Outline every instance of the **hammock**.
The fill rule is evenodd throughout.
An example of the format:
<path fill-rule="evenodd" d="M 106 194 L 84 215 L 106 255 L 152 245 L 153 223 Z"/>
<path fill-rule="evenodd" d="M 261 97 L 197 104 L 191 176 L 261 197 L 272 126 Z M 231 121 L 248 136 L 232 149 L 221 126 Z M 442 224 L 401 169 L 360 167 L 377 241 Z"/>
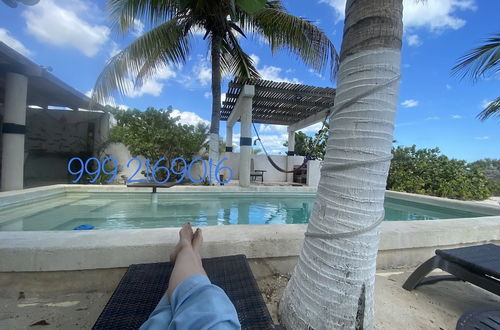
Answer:
<path fill-rule="evenodd" d="M 312 155 L 313 150 L 315 150 L 319 141 L 320 135 L 317 136 L 314 142 L 313 147 L 310 152 L 306 155 L 302 164 L 298 167 L 292 170 L 289 170 L 283 169 L 276 164 L 268 153 L 261 140 L 258 131 L 255 126 L 255 123 L 252 123 L 252 124 L 257 136 L 257 140 L 259 141 L 264 152 L 270 164 L 278 171 L 284 173 L 297 173 L 306 166 L 308 161 L 312 159 L 311 155 Z M 319 132 L 320 132 L 324 129 L 325 123 L 328 117 L 330 112 L 328 110 L 325 120 L 323 121 L 322 126 Z"/>

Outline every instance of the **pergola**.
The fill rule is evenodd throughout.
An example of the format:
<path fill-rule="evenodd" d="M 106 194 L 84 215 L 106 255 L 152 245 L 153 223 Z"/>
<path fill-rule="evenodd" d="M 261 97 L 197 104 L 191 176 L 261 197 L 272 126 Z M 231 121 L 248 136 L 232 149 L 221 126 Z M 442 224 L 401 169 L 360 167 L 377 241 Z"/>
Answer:
<path fill-rule="evenodd" d="M 226 138 L 226 152 L 232 152 L 232 143 L 233 127 L 236 122 L 241 121 L 239 173 L 240 177 L 240 186 L 250 186 L 250 166 L 252 138 L 252 133 L 251 129 L 252 123 L 284 125 L 288 126 L 288 156 L 293 156 L 295 144 L 294 135 L 296 131 L 324 120 L 333 104 L 336 92 L 334 88 L 312 86 L 256 79 L 245 79 L 237 78 L 230 82 L 221 111 L 221 120 L 227 121 Z"/>

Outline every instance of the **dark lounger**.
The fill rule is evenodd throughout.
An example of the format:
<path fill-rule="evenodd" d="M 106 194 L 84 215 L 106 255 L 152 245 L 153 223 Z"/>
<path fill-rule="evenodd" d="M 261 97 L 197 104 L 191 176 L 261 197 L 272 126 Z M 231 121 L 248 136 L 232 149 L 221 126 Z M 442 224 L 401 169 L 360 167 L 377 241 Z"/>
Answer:
<path fill-rule="evenodd" d="M 94 325 L 93 329 L 137 329 L 146 321 L 167 289 L 168 281 L 173 267 L 172 263 L 166 262 L 163 263 L 139 264 L 130 266 Z M 244 255 L 231 256 L 206 259 L 202 260 L 203 265 L 212 283 L 222 288 L 236 307 L 242 329 L 274 329 L 272 320 L 247 260 Z"/>
<path fill-rule="evenodd" d="M 456 330 L 500 330 L 500 307 L 495 308 L 484 308 L 471 311 L 464 313 L 461 317 L 457 323 Z"/>
<path fill-rule="evenodd" d="M 456 279 L 466 281 L 471 283 L 495 294 L 500 296 L 500 246 L 493 244 L 484 244 L 484 245 L 442 250 L 436 250 L 436 255 L 425 262 L 414 271 L 403 285 L 403 288 L 410 291 L 416 287 L 423 284 L 430 284 L 441 280 L 452 279 Z M 425 279 L 423 278 L 436 268 L 440 268 L 454 276 L 431 276 Z"/>

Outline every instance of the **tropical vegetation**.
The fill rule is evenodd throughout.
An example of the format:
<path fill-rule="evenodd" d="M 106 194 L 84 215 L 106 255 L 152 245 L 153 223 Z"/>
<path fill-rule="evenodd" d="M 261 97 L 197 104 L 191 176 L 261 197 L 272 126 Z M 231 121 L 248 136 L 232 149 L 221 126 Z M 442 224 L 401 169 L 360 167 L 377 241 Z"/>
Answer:
<path fill-rule="evenodd" d="M 199 123 L 195 126 L 178 123 L 180 118 L 171 116 L 172 110 L 171 106 L 167 110 L 150 108 L 143 111 L 136 109 L 131 109 L 124 111 L 120 110 L 115 112 L 114 116 L 117 122 L 111 129 L 109 142 L 120 142 L 127 146 L 133 157 L 142 156 L 151 160 L 153 164 L 162 157 L 169 161 L 181 156 L 188 162 L 195 158 L 206 147 L 206 143 L 208 132 L 208 126 L 203 123 Z"/>
<path fill-rule="evenodd" d="M 259 74 L 251 57 L 243 51 L 238 38 L 250 35 L 266 40 L 272 51 L 286 50 L 299 58 L 307 65 L 318 71 L 322 70 L 331 62 L 331 73 L 336 71 L 337 56 L 334 46 L 325 34 L 308 20 L 288 14 L 280 0 L 168 0 L 164 1 L 148 0 L 107 0 L 112 22 L 124 35 L 131 30 L 138 19 L 148 23 L 150 29 L 113 57 L 109 61 L 99 76 L 93 89 L 92 100 L 103 103 L 109 103 L 111 95 L 117 91 L 124 94 L 134 87 L 139 86 L 145 81 L 167 65 L 177 66 L 185 63 L 189 57 L 193 35 L 201 31 L 209 44 L 212 73 L 212 112 L 210 130 L 210 157 L 216 161 L 219 156 L 218 150 L 221 97 L 221 81 L 222 75 L 259 78 Z"/>
<path fill-rule="evenodd" d="M 441 154 L 439 148 L 431 148 L 417 149 L 415 145 L 409 147 L 399 146 L 393 149 L 393 157 L 390 168 L 387 184 L 387 189 L 406 192 L 465 200 L 482 200 L 491 196 L 491 190 L 494 184 L 488 180 L 481 168 L 489 167 L 490 163 L 476 162 L 476 165 L 469 164 L 464 160 L 451 159 L 446 156 Z"/>
<path fill-rule="evenodd" d="M 494 159 L 486 158 L 474 162 L 469 164 L 470 168 L 481 172 L 488 178 L 489 182 L 490 189 L 495 196 L 500 196 L 500 159 Z"/>
<path fill-rule="evenodd" d="M 324 122 L 324 127 L 320 130 L 312 137 L 306 134 L 301 131 L 296 132 L 294 136 L 295 142 L 294 151 L 295 155 L 302 156 L 308 156 L 312 159 L 319 160 L 323 160 L 326 152 L 326 143 L 328 136 L 329 125 L 328 122 Z M 284 142 L 283 146 L 288 147 L 288 142 Z"/>
<path fill-rule="evenodd" d="M 461 74 L 462 78 L 468 76 L 476 81 L 490 74 L 500 77 L 500 31 L 499 31 L 486 40 L 484 44 L 474 49 L 459 59 L 459 63 L 453 67 L 452 72 L 456 74 Z M 487 104 L 485 108 L 479 113 L 478 118 L 482 120 L 485 120 L 493 116 L 496 116 L 500 118 L 500 96 Z"/>

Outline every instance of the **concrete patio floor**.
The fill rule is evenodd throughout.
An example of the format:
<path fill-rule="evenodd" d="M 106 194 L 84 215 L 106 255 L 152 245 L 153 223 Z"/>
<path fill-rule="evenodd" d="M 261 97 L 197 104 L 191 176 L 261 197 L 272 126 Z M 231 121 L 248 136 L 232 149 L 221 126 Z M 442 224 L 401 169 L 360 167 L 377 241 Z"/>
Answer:
<path fill-rule="evenodd" d="M 0 329 L 90 329 L 126 269 L 114 269 L 112 270 L 101 270 L 69 272 L 44 272 L 36 276 L 28 273 L 12 274 L 0 273 Z M 377 273 L 376 282 L 376 329 L 454 329 L 458 318 L 464 312 L 474 308 L 490 306 L 500 306 L 500 297 L 467 283 L 446 281 L 427 286 L 423 286 L 410 293 L 400 287 L 411 272 L 398 270 L 393 272 L 386 271 Z M 276 319 L 277 303 L 288 280 L 289 275 L 260 276 L 256 275 L 258 282 L 271 314 Z M 46 325 L 32 325 L 39 323 Z M 17 279 L 14 283 L 13 276 Z"/>

